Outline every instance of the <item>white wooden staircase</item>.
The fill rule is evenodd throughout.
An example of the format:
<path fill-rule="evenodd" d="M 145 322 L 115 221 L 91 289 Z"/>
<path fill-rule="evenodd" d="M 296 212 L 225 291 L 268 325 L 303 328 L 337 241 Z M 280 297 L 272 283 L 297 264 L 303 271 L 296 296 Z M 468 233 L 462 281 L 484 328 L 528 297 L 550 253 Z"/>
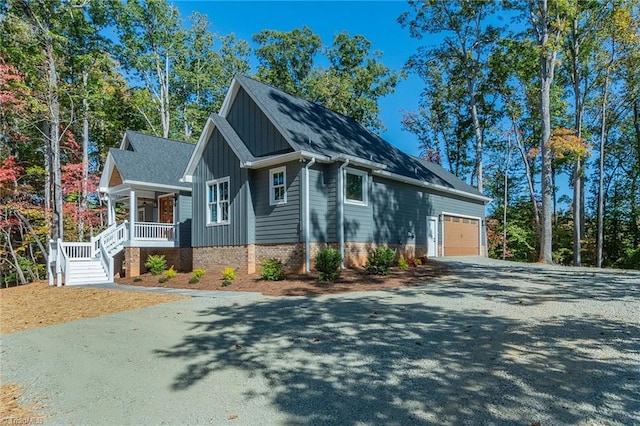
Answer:
<path fill-rule="evenodd" d="M 54 285 L 54 276 L 57 286 L 65 285 L 69 286 L 74 285 L 106 283 L 113 282 L 114 272 L 114 255 L 122 250 L 124 242 L 128 240 L 129 234 L 127 222 L 117 226 L 114 224 L 98 235 L 91 238 L 91 242 L 63 242 L 60 238 L 56 241 L 51 240 L 49 244 L 49 261 L 48 265 L 49 285 Z"/>

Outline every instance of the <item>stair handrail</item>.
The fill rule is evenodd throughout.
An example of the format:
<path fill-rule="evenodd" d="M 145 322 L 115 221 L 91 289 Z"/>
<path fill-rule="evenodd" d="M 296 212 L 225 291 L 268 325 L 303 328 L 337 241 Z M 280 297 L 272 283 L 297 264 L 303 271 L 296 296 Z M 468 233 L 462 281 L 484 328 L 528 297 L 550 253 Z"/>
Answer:
<path fill-rule="evenodd" d="M 108 280 L 113 280 L 114 274 L 114 263 L 113 256 L 110 256 L 106 248 L 103 244 L 100 244 L 100 255 L 99 257 L 102 264 L 103 268 L 107 273 Z"/>

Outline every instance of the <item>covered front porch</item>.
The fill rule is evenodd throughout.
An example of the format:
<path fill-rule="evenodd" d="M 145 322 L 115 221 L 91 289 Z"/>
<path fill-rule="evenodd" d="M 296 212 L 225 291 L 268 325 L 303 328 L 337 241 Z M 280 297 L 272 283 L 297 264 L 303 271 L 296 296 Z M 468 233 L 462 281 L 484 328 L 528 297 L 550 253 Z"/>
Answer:
<path fill-rule="evenodd" d="M 124 223 L 127 229 L 127 239 L 123 245 L 127 247 L 180 247 L 180 228 L 176 213 L 176 205 L 179 197 L 178 193 L 157 191 L 147 188 L 137 188 L 129 186 L 120 188 L 116 187 L 111 188 L 104 194 L 103 199 L 107 205 L 107 217 L 109 226 L 115 224 Z"/>

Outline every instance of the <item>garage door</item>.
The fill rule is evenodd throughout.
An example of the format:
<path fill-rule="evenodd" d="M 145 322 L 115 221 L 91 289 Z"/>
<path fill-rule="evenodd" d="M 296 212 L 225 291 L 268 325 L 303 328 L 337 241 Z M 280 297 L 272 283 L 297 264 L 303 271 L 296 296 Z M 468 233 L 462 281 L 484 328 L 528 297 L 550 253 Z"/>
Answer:
<path fill-rule="evenodd" d="M 464 218 L 456 216 L 444 215 L 444 256 L 459 256 L 480 255 L 479 231 L 479 219 Z"/>

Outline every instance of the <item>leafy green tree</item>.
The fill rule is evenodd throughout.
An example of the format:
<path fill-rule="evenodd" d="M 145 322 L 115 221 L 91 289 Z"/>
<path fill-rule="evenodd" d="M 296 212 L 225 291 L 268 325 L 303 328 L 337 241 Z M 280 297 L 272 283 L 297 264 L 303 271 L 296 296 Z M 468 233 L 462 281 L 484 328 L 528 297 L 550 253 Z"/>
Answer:
<path fill-rule="evenodd" d="M 253 35 L 254 42 L 259 46 L 255 51 L 258 62 L 257 78 L 266 83 L 271 84 L 293 95 L 305 96 L 306 81 L 309 77 L 314 66 L 314 58 L 319 52 L 322 45 L 321 38 L 305 25 L 303 28 L 290 31 L 265 30 Z"/>
<path fill-rule="evenodd" d="M 184 54 L 186 35 L 176 7 L 169 6 L 165 0 L 151 0 L 147 1 L 129 0 L 120 7 L 116 19 L 120 42 L 117 50 L 119 59 L 127 72 L 131 72 L 150 93 L 152 105 L 139 106 L 139 110 L 154 133 L 165 138 L 170 134 L 172 114 L 171 107 L 173 92 L 170 84 L 174 65 L 177 59 Z M 154 112 L 153 116 L 146 112 L 149 108 Z"/>
<path fill-rule="evenodd" d="M 408 3 L 412 10 L 401 15 L 398 20 L 403 27 L 408 27 L 412 37 L 421 39 L 426 35 L 440 34 L 444 36 L 442 43 L 436 46 L 423 47 L 411 57 L 407 64 L 408 68 L 414 71 L 425 81 L 425 85 L 442 87 L 441 83 L 459 85 L 457 91 L 464 101 L 466 112 L 470 118 L 475 142 L 475 154 L 473 179 L 481 193 L 483 189 L 483 144 L 492 102 L 489 98 L 495 97 L 495 92 L 490 83 L 487 64 L 488 54 L 497 40 L 500 31 L 488 23 L 488 19 L 496 9 L 496 2 L 492 0 L 447 2 L 437 0 L 419 1 L 410 0 Z M 424 91 L 422 95 L 440 96 L 433 91 Z M 432 105 L 437 100 L 431 99 L 425 102 Z M 455 111 L 447 108 L 444 114 L 449 114 Z M 461 138 L 464 134 L 456 133 L 456 137 Z M 410 121 L 415 121 L 416 115 Z"/>
<path fill-rule="evenodd" d="M 346 32 L 341 32 L 334 37 L 332 47 L 323 49 L 330 62 L 330 66 L 326 69 L 316 68 L 307 82 L 307 90 L 308 98 L 332 110 L 353 118 L 365 126 L 373 130 L 383 129 L 383 125 L 379 118 L 379 112 L 378 99 L 394 92 L 400 76 L 397 72 L 393 71 L 381 62 L 382 53 L 377 51 L 371 52 L 371 42 L 361 35 L 356 35 L 352 37 Z"/>

